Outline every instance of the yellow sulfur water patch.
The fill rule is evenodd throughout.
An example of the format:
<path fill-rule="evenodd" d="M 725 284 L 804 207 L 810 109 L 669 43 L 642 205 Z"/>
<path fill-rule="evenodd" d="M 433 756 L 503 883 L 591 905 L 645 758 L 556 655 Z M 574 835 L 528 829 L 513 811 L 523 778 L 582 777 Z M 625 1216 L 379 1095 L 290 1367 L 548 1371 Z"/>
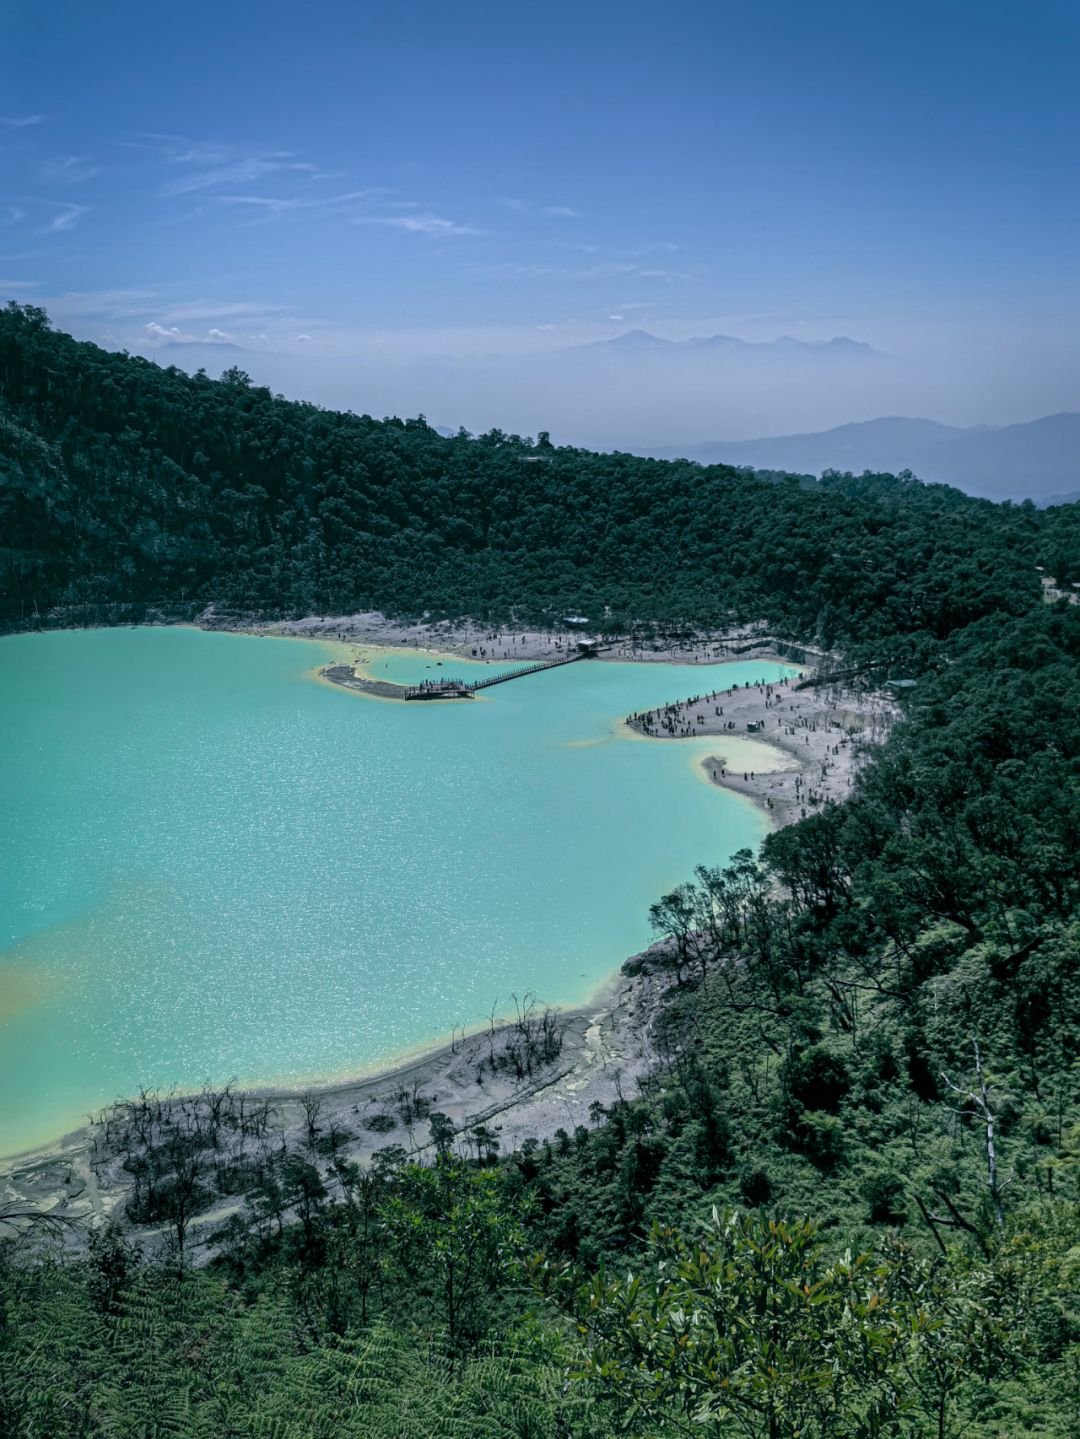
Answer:
<path fill-rule="evenodd" d="M 0 1025 L 5 1024 L 44 999 L 55 986 L 51 978 L 32 968 L 16 963 L 7 962 L 0 957 Z"/>
<path fill-rule="evenodd" d="M 715 758 L 729 769 L 760 774 L 795 769 L 795 762 L 790 755 L 765 741 L 746 739 L 722 735 L 698 738 L 689 742 L 699 746 L 694 757 L 700 762 L 707 758 Z"/>

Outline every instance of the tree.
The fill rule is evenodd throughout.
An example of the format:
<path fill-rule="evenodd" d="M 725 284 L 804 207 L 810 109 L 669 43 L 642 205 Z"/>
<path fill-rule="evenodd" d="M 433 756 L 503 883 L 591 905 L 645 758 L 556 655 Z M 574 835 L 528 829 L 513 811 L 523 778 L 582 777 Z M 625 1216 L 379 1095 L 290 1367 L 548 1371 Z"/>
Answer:
<path fill-rule="evenodd" d="M 293 1209 L 301 1220 L 306 1248 L 311 1251 L 316 1241 L 315 1225 L 323 1204 L 327 1197 L 327 1190 L 317 1169 L 299 1154 L 291 1154 L 286 1157 L 282 1172 L 282 1192 L 286 1205 Z"/>
<path fill-rule="evenodd" d="M 369 1297 L 374 1286 L 381 1285 L 383 1271 L 381 1260 L 381 1209 L 386 1197 L 386 1170 L 380 1165 L 365 1169 L 337 1158 L 335 1162 L 335 1173 L 340 1185 L 344 1202 L 341 1213 L 334 1216 L 345 1220 L 332 1229 L 328 1257 L 332 1267 L 340 1266 L 352 1279 L 360 1300 L 360 1323 L 366 1325 L 368 1321 Z"/>
<path fill-rule="evenodd" d="M 749 1439 L 881 1439 L 908 1431 L 920 1409 L 930 1415 L 939 1439 L 952 1435 L 960 1390 L 976 1375 L 988 1380 L 1012 1360 L 1004 1314 L 994 1316 L 985 1301 L 996 1279 L 984 1269 L 957 1274 L 947 1265 L 919 1260 L 901 1245 L 875 1256 L 865 1253 L 829 1262 L 820 1253 L 812 1226 L 715 1211 L 705 1238 L 690 1244 L 674 1231 L 656 1227 L 637 1271 L 615 1276 L 602 1270 L 583 1283 L 575 1270 L 536 1258 L 529 1269 L 534 1284 L 574 1320 L 582 1345 L 581 1376 L 602 1396 L 618 1404 L 627 1430 L 641 1434 L 742 1435 Z"/>
<path fill-rule="evenodd" d="M 429 1127 L 431 1140 L 439 1156 L 448 1156 L 453 1147 L 457 1132 L 456 1128 L 452 1120 L 445 1114 L 439 1111 L 433 1111 L 429 1117 Z"/>
<path fill-rule="evenodd" d="M 504 1205 L 502 1176 L 489 1169 L 476 1170 L 452 1155 L 442 1153 L 431 1166 L 410 1165 L 400 1172 L 395 1194 L 388 1201 L 383 1212 L 390 1252 L 390 1263 L 400 1277 L 430 1293 L 451 1357 L 466 1352 L 484 1332 L 489 1291 L 505 1285 L 508 1262 L 521 1242 L 520 1231 Z"/>

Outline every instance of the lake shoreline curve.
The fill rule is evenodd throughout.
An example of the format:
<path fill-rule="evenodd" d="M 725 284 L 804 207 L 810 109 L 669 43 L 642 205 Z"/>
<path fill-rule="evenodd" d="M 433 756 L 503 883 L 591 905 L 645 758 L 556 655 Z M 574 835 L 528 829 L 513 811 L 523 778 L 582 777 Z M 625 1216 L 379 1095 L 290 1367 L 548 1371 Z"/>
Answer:
<path fill-rule="evenodd" d="M 583 1004 L 555 1011 L 563 1031 L 559 1054 L 520 1080 L 498 1071 L 490 1062 L 513 1035 L 513 1023 L 496 1023 L 417 1053 L 368 1075 L 292 1086 L 242 1086 L 254 1102 L 268 1101 L 285 1144 L 301 1144 L 306 1096 L 318 1097 L 322 1122 L 349 1133 L 346 1156 L 364 1162 L 387 1145 L 401 1143 L 409 1155 L 422 1155 L 430 1146 L 427 1123 L 409 1124 L 400 1119 L 402 1094 L 421 1095 L 427 1108 L 447 1115 L 462 1137 L 479 1124 L 493 1130 L 502 1153 L 515 1151 L 527 1138 L 550 1141 L 558 1131 L 589 1123 L 590 1106 L 610 1105 L 647 1075 L 657 1061 L 652 1026 L 674 981 L 659 944 L 628 960 Z M 684 727 L 717 744 L 699 762 L 706 778 L 760 806 L 773 828 L 797 819 L 809 792 L 815 805 L 846 795 L 869 744 L 884 737 L 895 717 L 895 707 L 885 695 L 856 695 L 830 687 L 795 690 L 791 684 L 748 685 L 723 697 L 724 718 L 702 715 L 699 699 L 672 700 L 670 732 L 648 731 L 638 717 L 628 716 L 621 727 L 635 738 L 679 741 Z M 514 636 L 469 625 L 402 626 L 371 613 L 346 619 L 318 618 L 269 624 L 218 624 L 206 613 L 194 622 L 201 629 L 321 641 L 339 646 L 336 662 L 314 671 L 314 677 L 377 699 L 404 699 L 404 687 L 366 675 L 363 651 L 418 651 L 477 663 L 548 659 L 577 639 L 573 632 L 517 631 Z M 48 1144 L 0 1160 L 0 1205 L 20 1203 L 82 1224 L 99 1222 L 123 1208 L 131 1187 L 119 1164 L 101 1163 L 91 1122 Z M 689 677 L 697 665 L 755 660 L 806 665 L 825 658 L 816 651 L 776 641 L 759 626 L 746 626 L 727 634 L 648 643 L 617 642 L 592 661 L 684 663 Z M 763 745 L 780 754 L 782 763 L 764 773 L 731 771 L 724 755 L 726 749 Z M 210 1232 L 225 1216 L 217 1205 L 193 1225 L 193 1241 Z M 346 644 L 356 650 L 350 665 L 340 657 Z"/>
<path fill-rule="evenodd" d="M 308 1134 L 305 1102 L 318 1101 L 320 1129 L 349 1135 L 340 1152 L 349 1161 L 367 1163 L 380 1149 L 399 1144 L 409 1158 L 422 1158 L 431 1148 L 426 1114 L 445 1113 L 466 1146 L 471 1131 L 482 1124 L 493 1132 L 503 1153 L 515 1152 L 526 1139 L 551 1140 L 561 1127 L 571 1134 L 578 1125 L 589 1125 L 592 1106 L 613 1104 L 622 1094 L 632 1092 L 657 1061 L 652 1025 L 674 980 L 660 944 L 630 959 L 583 1004 L 555 1011 L 562 1034 L 558 1055 L 519 1079 L 492 1063 L 516 1037 L 515 1021 L 493 1022 L 367 1076 L 296 1087 L 246 1085 L 235 1089 L 254 1105 L 268 1103 L 275 1142 L 300 1151 Z M 56 1141 L 0 1160 L 0 1207 L 33 1208 L 65 1223 L 67 1242 L 79 1246 L 90 1228 L 122 1213 L 133 1187 L 120 1155 L 103 1154 L 100 1141 L 104 1111 Z M 192 1221 L 192 1251 L 214 1252 L 213 1234 L 236 1206 L 236 1199 L 214 1205 Z M 424 1116 L 410 1122 L 402 1118 L 402 1104 L 420 1099 Z M 164 1237 L 156 1229 L 139 1229 L 151 1248 Z"/>

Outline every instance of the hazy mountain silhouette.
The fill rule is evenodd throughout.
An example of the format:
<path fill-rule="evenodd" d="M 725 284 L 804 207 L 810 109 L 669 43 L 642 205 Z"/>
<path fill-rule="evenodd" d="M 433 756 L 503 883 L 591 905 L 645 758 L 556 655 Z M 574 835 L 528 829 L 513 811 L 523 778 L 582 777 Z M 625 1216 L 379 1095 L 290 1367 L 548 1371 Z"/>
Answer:
<path fill-rule="evenodd" d="M 682 356 L 692 352 L 708 351 L 766 358 L 770 356 L 834 356 L 846 358 L 869 358 L 881 353 L 868 344 L 842 336 L 823 341 L 805 341 L 787 335 L 765 341 L 749 341 L 721 334 L 694 337 L 681 341 L 668 340 L 641 329 L 633 329 L 612 338 L 564 348 L 560 354 L 602 351 L 644 352 L 652 354 L 668 353 L 674 356 Z"/>
<path fill-rule="evenodd" d="M 888 417 L 817 432 L 738 441 L 717 441 L 652 449 L 648 452 L 662 458 L 688 458 L 703 463 L 722 463 L 819 475 L 825 470 L 898 472 L 907 469 L 926 481 L 950 484 L 968 493 L 997 500 L 1064 501 L 1080 485 L 1080 413 L 1065 412 L 1022 424 L 960 428 L 918 418 Z"/>

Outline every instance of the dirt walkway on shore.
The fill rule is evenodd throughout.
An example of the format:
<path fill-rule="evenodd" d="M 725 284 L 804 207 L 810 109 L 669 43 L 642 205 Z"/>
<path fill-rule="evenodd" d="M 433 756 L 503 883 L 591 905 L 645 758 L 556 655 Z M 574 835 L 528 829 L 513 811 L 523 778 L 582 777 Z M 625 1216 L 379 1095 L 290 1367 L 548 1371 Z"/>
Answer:
<path fill-rule="evenodd" d="M 398 622 L 375 610 L 343 616 L 311 616 L 296 620 L 244 621 L 232 614 L 219 616 L 210 608 L 196 620 L 201 628 L 231 630 L 249 634 L 337 641 L 362 647 L 415 649 L 441 655 L 491 661 L 539 661 L 558 657 L 573 649 L 581 637 L 597 638 L 586 623 L 572 625 L 558 621 L 551 629 L 493 627 L 469 620 Z M 603 660 L 697 664 L 776 656 L 778 643 L 789 657 L 813 664 L 821 653 L 809 646 L 777 642 L 762 625 L 746 624 L 712 634 L 657 635 L 650 638 L 626 637 L 604 642 Z"/>
<path fill-rule="evenodd" d="M 496 629 L 470 621 L 404 623 L 394 621 L 377 611 L 361 612 L 346 616 L 307 617 L 300 620 L 242 623 L 231 617 L 220 620 L 209 610 L 197 622 L 204 628 L 236 629 L 246 633 L 342 642 L 362 647 L 415 649 L 421 651 L 490 661 L 519 660 L 523 662 L 553 658 L 571 648 L 582 632 L 571 627 L 554 630 Z"/>

